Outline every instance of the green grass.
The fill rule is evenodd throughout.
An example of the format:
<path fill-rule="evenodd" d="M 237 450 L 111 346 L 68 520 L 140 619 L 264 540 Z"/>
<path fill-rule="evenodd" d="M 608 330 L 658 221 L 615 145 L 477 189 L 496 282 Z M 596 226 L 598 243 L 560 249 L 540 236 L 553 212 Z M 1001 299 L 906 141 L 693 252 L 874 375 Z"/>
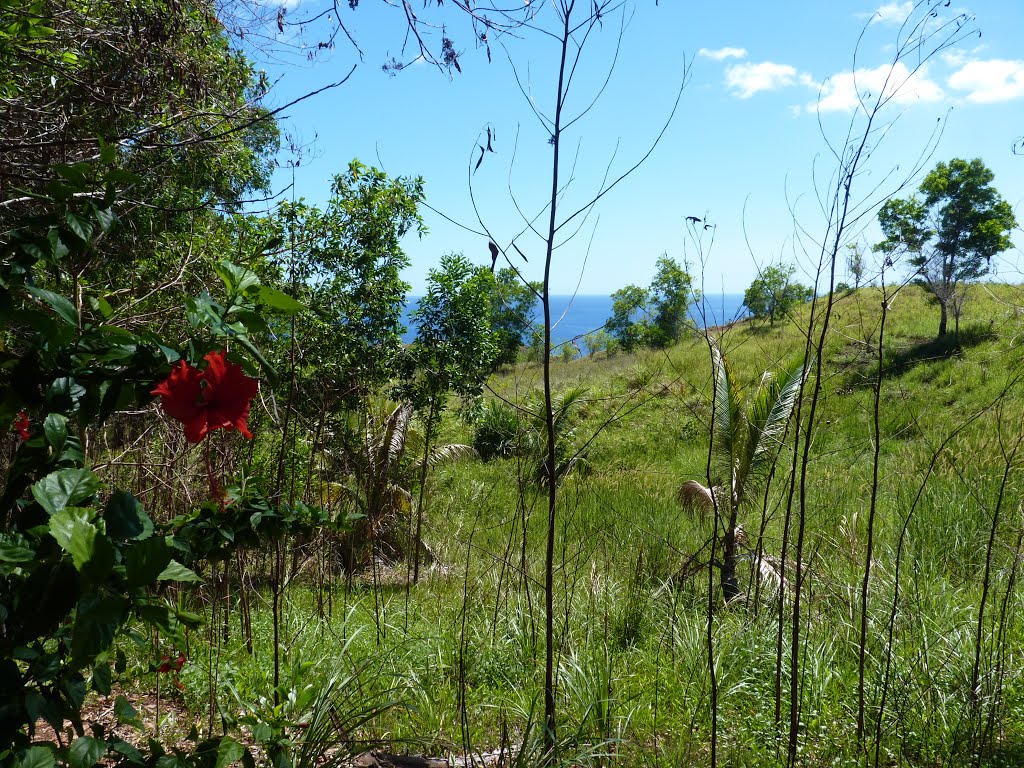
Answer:
<path fill-rule="evenodd" d="M 988 540 L 1006 460 L 1023 427 L 1021 287 L 975 285 L 961 324 L 960 344 L 934 342 L 938 313 L 913 286 L 896 296 L 887 319 L 880 421 L 879 480 L 866 664 L 868 748 L 879 725 L 881 765 L 962 764 L 982 748 L 982 764 L 1010 765 L 1024 750 L 1024 634 L 1018 585 L 1007 597 L 1021 525 L 1021 455 L 1013 458 L 991 557 L 978 693 L 970 688 Z M 587 470 L 567 479 L 560 492 L 556 554 L 559 715 L 566 764 L 697 765 L 708 762 L 711 718 L 707 656 L 708 569 L 683 567 L 712 538 L 712 523 L 683 511 L 674 496 L 683 480 L 705 478 L 710 422 L 711 359 L 706 342 L 698 337 L 667 350 L 553 364 L 555 388 L 586 387 L 570 442 L 586 447 Z M 378 587 L 365 575 L 353 582 L 331 575 L 332 616 L 318 618 L 312 579 L 298 577 L 286 592 L 282 652 L 291 661 L 312 661 L 314 682 L 341 667 L 356 669 L 367 700 L 393 698 L 400 703 L 364 725 L 359 735 L 416 752 L 458 752 L 466 741 L 478 749 L 524 744 L 523 765 L 538 741 L 543 679 L 543 548 L 546 508 L 529 458 L 462 460 L 433 471 L 426 534 L 441 563 L 407 594 L 401 565 Z M 863 765 L 855 742 L 858 639 L 874 444 L 872 408 L 881 296 L 867 287 L 838 301 L 825 347 L 819 408 L 809 456 L 805 500 L 807 580 L 802 600 L 801 765 Z M 790 595 L 783 605 L 782 724 L 775 726 L 776 649 L 779 603 L 773 587 L 762 586 L 758 600 L 716 611 L 712 626 L 718 682 L 719 759 L 722 765 L 777 765 L 783 760 L 789 709 Z M 197 711 L 205 711 L 210 660 L 250 699 L 270 688 L 270 615 L 266 594 L 255 602 L 256 657 L 245 653 L 236 621 L 219 653 L 198 633 L 182 696 Z M 736 371 L 750 383 L 803 351 L 808 309 L 769 329 L 742 323 L 722 333 L 720 343 Z M 785 446 L 765 508 L 746 509 L 743 525 L 769 556 L 780 555 L 792 445 Z M 539 367 L 523 365 L 495 377 L 490 386 L 505 399 L 524 403 L 539 390 Z M 445 439 L 469 443 L 472 427 L 450 419 Z M 978 735 L 994 710 L 995 727 L 985 739 Z M 884 687 L 886 708 L 880 724 L 875 716 Z"/>

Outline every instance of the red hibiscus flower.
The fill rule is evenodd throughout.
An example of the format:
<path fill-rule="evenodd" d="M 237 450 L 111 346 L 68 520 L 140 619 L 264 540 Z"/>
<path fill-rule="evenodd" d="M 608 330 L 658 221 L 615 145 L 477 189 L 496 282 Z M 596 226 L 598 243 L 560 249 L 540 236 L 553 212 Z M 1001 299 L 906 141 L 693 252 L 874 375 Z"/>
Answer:
<path fill-rule="evenodd" d="M 28 417 L 24 411 L 19 411 L 16 419 L 13 424 L 12 429 L 18 432 L 22 440 L 28 440 L 30 436 L 29 428 L 30 424 Z"/>
<path fill-rule="evenodd" d="M 237 428 L 244 437 L 252 439 L 252 435 L 247 426 L 251 400 L 257 394 L 258 381 L 245 375 L 239 365 L 227 361 L 225 351 L 206 354 L 207 367 L 201 371 L 182 360 L 172 370 L 171 375 L 150 392 L 161 396 L 162 407 L 168 415 L 184 424 L 186 440 L 195 443 L 199 442 L 210 432 L 220 428 L 230 431 Z"/>
<path fill-rule="evenodd" d="M 161 664 L 158 666 L 156 671 L 159 673 L 179 672 L 187 661 L 186 657 L 183 653 L 179 653 L 178 657 L 172 661 L 168 655 L 163 655 L 161 659 Z"/>

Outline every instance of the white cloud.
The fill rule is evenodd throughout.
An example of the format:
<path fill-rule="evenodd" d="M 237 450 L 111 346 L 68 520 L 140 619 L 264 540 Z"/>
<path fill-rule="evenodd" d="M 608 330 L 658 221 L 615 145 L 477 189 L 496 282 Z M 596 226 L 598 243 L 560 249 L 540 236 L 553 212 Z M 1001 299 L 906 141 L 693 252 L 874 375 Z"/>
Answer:
<path fill-rule="evenodd" d="M 936 102 L 942 100 L 944 94 L 940 86 L 928 77 L 927 66 L 922 66 L 913 74 L 901 61 L 893 66 L 884 65 L 871 69 L 861 69 L 854 72 L 839 73 L 829 78 L 822 86 L 818 102 L 807 105 L 808 111 L 851 111 L 859 106 L 861 99 L 872 105 L 883 90 L 896 103 Z"/>
<path fill-rule="evenodd" d="M 750 97 L 759 92 L 774 90 L 793 85 L 801 78 L 793 66 L 771 62 L 737 64 L 729 67 L 725 71 L 727 85 L 732 92 L 740 98 L 745 99 Z"/>
<path fill-rule="evenodd" d="M 730 58 L 745 58 L 748 53 L 746 49 L 735 47 L 725 47 L 718 49 L 713 49 L 703 48 L 699 49 L 698 54 L 703 57 L 718 61 Z"/>
<path fill-rule="evenodd" d="M 968 101 L 979 103 L 991 103 L 1008 101 L 1024 97 L 1024 61 L 1017 60 L 991 59 L 984 61 L 974 61 L 968 62 L 950 76 L 947 82 L 950 88 L 967 92 L 966 97 Z"/>
<path fill-rule="evenodd" d="M 872 20 L 874 22 L 886 24 L 901 24 L 910 16 L 914 6 L 912 0 L 907 0 L 904 2 L 889 2 L 882 5 L 874 12 Z"/>

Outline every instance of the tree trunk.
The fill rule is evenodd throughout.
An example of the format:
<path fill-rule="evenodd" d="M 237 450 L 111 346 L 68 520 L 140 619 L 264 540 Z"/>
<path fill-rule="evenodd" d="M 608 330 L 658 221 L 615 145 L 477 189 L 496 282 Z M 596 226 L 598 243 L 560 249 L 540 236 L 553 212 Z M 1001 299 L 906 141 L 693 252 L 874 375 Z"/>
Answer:
<path fill-rule="evenodd" d="M 741 595 L 736 574 L 738 560 L 736 535 L 737 529 L 737 511 L 734 507 L 730 512 L 729 523 L 725 532 L 723 543 L 723 555 L 721 573 L 721 586 L 724 602 L 728 604 Z"/>
<path fill-rule="evenodd" d="M 940 322 L 938 332 L 938 337 L 941 338 L 945 336 L 947 332 L 947 322 L 948 316 L 947 301 L 941 299 L 939 300 L 940 310 Z"/>

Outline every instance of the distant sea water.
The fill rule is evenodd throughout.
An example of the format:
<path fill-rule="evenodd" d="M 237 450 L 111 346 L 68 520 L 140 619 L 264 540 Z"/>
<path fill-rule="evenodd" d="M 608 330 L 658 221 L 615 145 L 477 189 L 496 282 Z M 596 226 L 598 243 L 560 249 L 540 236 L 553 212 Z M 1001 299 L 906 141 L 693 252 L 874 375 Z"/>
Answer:
<path fill-rule="evenodd" d="M 594 295 L 551 295 L 553 329 L 553 340 L 556 344 L 575 339 L 583 347 L 581 336 L 602 328 L 612 314 L 612 300 L 610 296 Z M 689 309 L 690 319 L 700 328 L 725 324 L 745 316 L 742 294 L 706 295 L 702 303 Z M 407 343 L 413 341 L 415 330 L 410 321 L 410 316 L 420 297 L 410 295 L 403 316 L 403 322 L 408 329 L 403 339 Z M 535 320 L 539 322 L 542 318 L 538 303 Z"/>

